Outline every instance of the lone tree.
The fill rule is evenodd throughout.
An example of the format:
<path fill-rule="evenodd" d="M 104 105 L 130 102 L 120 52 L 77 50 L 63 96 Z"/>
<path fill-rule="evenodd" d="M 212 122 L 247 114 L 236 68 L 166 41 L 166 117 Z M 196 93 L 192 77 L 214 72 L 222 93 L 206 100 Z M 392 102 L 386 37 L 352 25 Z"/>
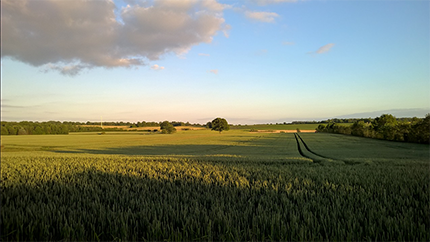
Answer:
<path fill-rule="evenodd" d="M 170 122 L 166 121 L 165 121 L 160 124 L 161 132 L 164 134 L 171 134 L 175 132 L 176 132 L 176 128 L 174 128 L 174 127 Z"/>
<path fill-rule="evenodd" d="M 219 118 L 215 118 L 211 123 L 211 130 L 219 131 L 220 133 L 224 130 L 229 130 L 229 126 L 227 121 L 225 120 L 227 119 Z"/>

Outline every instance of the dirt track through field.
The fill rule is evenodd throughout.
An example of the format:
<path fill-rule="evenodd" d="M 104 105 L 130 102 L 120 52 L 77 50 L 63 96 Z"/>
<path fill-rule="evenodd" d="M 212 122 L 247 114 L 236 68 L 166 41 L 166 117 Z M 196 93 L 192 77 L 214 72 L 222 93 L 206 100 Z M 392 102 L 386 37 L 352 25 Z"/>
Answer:
<path fill-rule="evenodd" d="M 298 133 L 294 133 L 295 136 L 299 152 L 303 157 L 311 159 L 312 161 L 316 163 L 320 163 L 323 160 L 339 161 L 345 164 L 347 163 L 345 161 L 336 159 L 322 155 L 319 154 L 313 151 L 309 148 L 305 142 Z M 308 151 L 314 155 L 318 158 L 322 158 L 320 159 L 315 159 L 303 153 L 303 150 L 301 149 L 300 140 L 302 144 L 303 144 L 307 151 Z"/>
<path fill-rule="evenodd" d="M 296 134 L 296 132 L 294 135 L 297 143 L 298 153 L 299 151 L 300 155 L 306 158 L 310 159 L 314 162 L 315 162 L 314 159 L 313 159 L 310 157 L 304 154 L 301 148 L 300 142 Z"/>

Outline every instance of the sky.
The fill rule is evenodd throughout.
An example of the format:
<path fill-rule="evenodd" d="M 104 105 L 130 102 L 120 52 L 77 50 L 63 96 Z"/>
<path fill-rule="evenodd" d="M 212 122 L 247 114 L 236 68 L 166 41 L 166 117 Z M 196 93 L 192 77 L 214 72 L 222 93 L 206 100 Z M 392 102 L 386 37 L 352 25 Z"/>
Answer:
<path fill-rule="evenodd" d="M 430 2 L 426 0 L 403 1 L 295 0 L 252 0 L 244 1 L 222 0 L 1 0 L 1 120 L 6 121 L 119 121 L 179 121 L 203 124 L 217 117 L 226 118 L 231 124 L 245 124 L 285 122 L 296 120 L 318 120 L 337 117 L 375 117 L 387 112 L 399 117 L 406 116 L 424 117 L 430 110 Z"/>

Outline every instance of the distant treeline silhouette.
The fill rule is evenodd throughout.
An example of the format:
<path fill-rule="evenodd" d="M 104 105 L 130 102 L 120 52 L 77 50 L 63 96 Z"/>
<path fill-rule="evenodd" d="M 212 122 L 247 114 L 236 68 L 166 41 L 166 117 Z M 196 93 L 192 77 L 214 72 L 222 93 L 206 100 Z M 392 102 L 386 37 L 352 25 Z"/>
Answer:
<path fill-rule="evenodd" d="M 39 122 L 26 121 L 18 122 L 9 122 L 1 121 L 1 135 L 31 135 L 54 134 L 67 134 L 70 132 L 81 132 L 98 131 L 102 130 L 101 127 L 84 127 L 79 125 L 74 122 L 61 122 L 57 121 Z"/>
<path fill-rule="evenodd" d="M 371 122 L 372 118 L 343 118 L 345 119 L 339 118 L 332 118 L 334 119 L 330 119 L 318 121 L 292 121 L 291 124 L 323 124 L 342 123 L 354 123 L 358 121 Z M 417 119 L 416 117 L 412 118 L 397 118 L 395 119 L 399 122 L 411 122 Z"/>
<path fill-rule="evenodd" d="M 144 127 L 159 127 L 162 122 L 148 122 L 144 121 L 135 123 L 125 122 L 102 122 L 103 126 L 110 126 L 109 128 L 106 127 L 102 128 L 100 122 L 67 122 L 69 121 L 61 122 L 57 121 L 39 122 L 28 121 L 16 122 L 11 122 L 1 121 L 1 135 L 31 135 L 54 134 L 67 134 L 70 132 L 88 132 L 107 131 L 111 131 L 120 130 L 119 126 L 128 126 L 129 128 Z M 191 124 L 188 122 L 178 122 L 174 121 L 170 123 L 174 126 L 194 126 L 203 127 L 203 125 L 197 124 Z M 117 128 L 111 126 L 118 126 Z"/>
<path fill-rule="evenodd" d="M 358 119 L 351 126 L 340 125 L 334 121 L 326 124 L 320 124 L 316 130 L 318 132 L 322 132 L 344 134 L 350 135 L 395 141 L 419 143 L 430 143 L 430 114 L 428 114 L 423 118 L 407 118 L 397 119 L 392 115 L 388 114 L 384 114 L 374 119 L 369 118 L 365 119 Z"/>

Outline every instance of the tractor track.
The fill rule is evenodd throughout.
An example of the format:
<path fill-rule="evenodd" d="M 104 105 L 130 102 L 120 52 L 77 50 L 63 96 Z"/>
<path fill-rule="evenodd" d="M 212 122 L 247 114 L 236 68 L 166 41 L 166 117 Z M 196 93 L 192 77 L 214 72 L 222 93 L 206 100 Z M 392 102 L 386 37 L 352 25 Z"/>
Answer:
<path fill-rule="evenodd" d="M 304 154 L 301 148 L 300 142 L 296 134 L 294 134 L 297 144 L 298 151 L 300 154 L 302 156 L 306 158 L 311 159 L 314 163 L 315 161 L 315 160 L 308 156 Z"/>
<path fill-rule="evenodd" d="M 304 157 L 310 159 L 315 163 L 319 163 L 323 160 L 335 161 L 339 161 L 345 164 L 347 163 L 345 161 L 336 159 L 322 155 L 319 154 L 311 150 L 305 142 L 298 133 L 293 134 L 295 135 L 296 140 L 299 153 Z M 316 158 L 322 158 L 320 159 L 316 159 L 309 156 L 305 154 L 301 148 L 300 141 L 304 146 L 307 151 L 316 156 Z"/>

